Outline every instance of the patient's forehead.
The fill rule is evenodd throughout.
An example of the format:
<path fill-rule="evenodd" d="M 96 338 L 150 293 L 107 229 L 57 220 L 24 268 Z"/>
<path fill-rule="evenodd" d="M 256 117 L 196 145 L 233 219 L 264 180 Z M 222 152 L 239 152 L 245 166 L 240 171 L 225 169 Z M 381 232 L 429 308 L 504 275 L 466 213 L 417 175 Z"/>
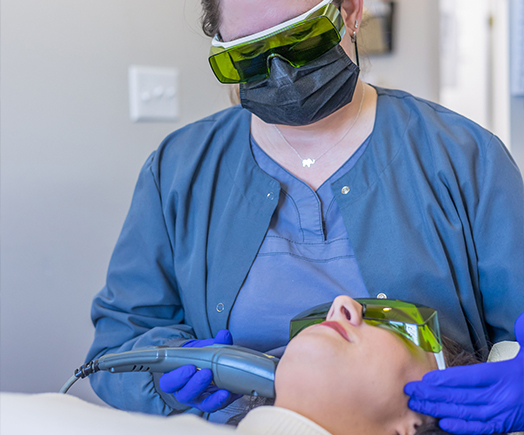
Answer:
<path fill-rule="evenodd" d="M 221 16 L 221 20 L 220 33 L 224 41 L 229 41 L 253 34 L 274 26 L 300 15 L 321 2 L 318 0 L 221 0 L 220 4 Z"/>

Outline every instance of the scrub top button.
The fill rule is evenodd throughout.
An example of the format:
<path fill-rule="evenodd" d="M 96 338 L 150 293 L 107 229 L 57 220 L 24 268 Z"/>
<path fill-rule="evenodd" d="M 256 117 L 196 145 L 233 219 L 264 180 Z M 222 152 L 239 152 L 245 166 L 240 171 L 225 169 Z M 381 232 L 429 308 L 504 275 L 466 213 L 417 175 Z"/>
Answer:
<path fill-rule="evenodd" d="M 341 193 L 344 195 L 346 195 L 350 192 L 350 188 L 349 186 L 345 186 L 341 189 Z"/>
<path fill-rule="evenodd" d="M 387 299 L 387 295 L 384 293 L 380 293 L 377 295 L 377 299 Z"/>
<path fill-rule="evenodd" d="M 267 194 L 267 198 L 270 200 L 274 200 L 274 196 L 275 196 L 273 192 L 271 192 Z"/>
<path fill-rule="evenodd" d="M 216 307 L 217 312 L 222 313 L 224 311 L 225 307 L 223 303 L 219 303 Z"/>

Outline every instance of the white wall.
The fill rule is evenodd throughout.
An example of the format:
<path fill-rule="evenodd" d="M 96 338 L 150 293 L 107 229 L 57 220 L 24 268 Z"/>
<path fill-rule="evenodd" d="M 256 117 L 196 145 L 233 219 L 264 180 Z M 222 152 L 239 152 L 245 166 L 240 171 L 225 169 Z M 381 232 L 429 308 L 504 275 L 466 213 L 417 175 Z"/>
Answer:
<path fill-rule="evenodd" d="M 514 157 L 521 169 L 521 171 L 524 170 L 524 97 L 520 96 L 513 96 L 511 99 L 511 131 L 512 153 Z M 512 8 L 516 8 L 516 2 L 512 1 L 511 5 L 510 13 L 513 17 L 517 12 Z M 512 28 L 517 24 L 515 19 L 510 21 Z M 518 59 L 511 59 L 512 62 L 516 62 Z M 520 16 L 521 21 L 524 17 Z M 514 34 L 514 32 L 510 32 L 510 34 Z M 521 7 L 520 11 L 522 11 Z"/>
<path fill-rule="evenodd" d="M 511 149 L 510 118 L 509 63 L 509 0 L 440 0 L 441 24 L 441 80 L 440 103 L 445 106 L 473 120 L 500 137 L 507 147 Z"/>
<path fill-rule="evenodd" d="M 511 151 L 514 158 L 522 171 L 524 171 L 524 97 L 513 97 L 511 100 L 511 128 L 512 146 Z"/>
<path fill-rule="evenodd" d="M 167 134 L 179 127 L 229 105 L 228 95 L 215 80 L 207 64 L 209 41 L 201 33 L 198 22 L 199 2 L 192 0 L 102 0 L 78 1 L 54 0 L 1 0 L 1 134 L 1 323 L 0 388 L 4 391 L 38 392 L 57 391 L 83 361 L 93 336 L 89 313 L 92 297 L 103 285 L 109 259 L 126 214 L 140 166 Z M 171 124 L 133 124 L 129 121 L 127 70 L 130 64 L 175 67 L 180 69 L 182 115 L 179 122 Z M 74 385 L 71 393 L 94 400 L 87 380 Z"/>
<path fill-rule="evenodd" d="M 370 83 L 380 86 L 405 90 L 419 97 L 438 102 L 440 84 L 439 61 L 439 6 L 437 0 L 397 0 L 394 35 L 394 50 L 391 54 L 376 56 L 367 56 L 363 51 L 363 78 Z M 361 43 L 365 47 L 365 40 Z"/>
<path fill-rule="evenodd" d="M 441 38 L 441 68 L 442 78 L 440 92 L 440 102 L 445 106 L 475 121 L 486 128 L 490 128 L 490 77 L 489 73 L 490 59 L 490 35 L 489 18 L 491 13 L 489 0 L 440 0 L 442 33 Z"/>
<path fill-rule="evenodd" d="M 510 34 L 509 30 L 510 16 L 509 0 L 490 0 L 490 5 L 492 16 L 492 25 L 490 43 L 491 48 L 490 53 L 491 62 L 490 65 L 490 75 L 492 80 L 490 106 L 491 131 L 498 136 L 509 149 L 512 150 L 511 129 L 510 77 Z"/>

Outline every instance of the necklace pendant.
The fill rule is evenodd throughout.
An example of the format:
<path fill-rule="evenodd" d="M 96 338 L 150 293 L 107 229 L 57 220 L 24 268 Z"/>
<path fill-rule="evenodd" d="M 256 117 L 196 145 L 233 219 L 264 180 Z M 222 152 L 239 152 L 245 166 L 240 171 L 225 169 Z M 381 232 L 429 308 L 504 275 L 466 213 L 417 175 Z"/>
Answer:
<path fill-rule="evenodd" d="M 315 159 L 307 158 L 302 160 L 303 167 L 307 167 L 306 166 L 309 168 L 314 164 L 316 160 Z"/>

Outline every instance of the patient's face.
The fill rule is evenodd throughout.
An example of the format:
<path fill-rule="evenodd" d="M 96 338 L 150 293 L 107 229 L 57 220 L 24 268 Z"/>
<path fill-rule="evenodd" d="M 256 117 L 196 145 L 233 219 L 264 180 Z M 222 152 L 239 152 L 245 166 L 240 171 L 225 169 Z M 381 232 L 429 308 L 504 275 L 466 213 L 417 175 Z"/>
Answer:
<path fill-rule="evenodd" d="M 408 382 L 421 379 L 426 372 L 437 369 L 434 355 L 426 352 L 389 330 L 362 322 L 361 305 L 347 296 L 339 296 L 334 302 L 327 317 L 328 324 L 309 327 L 290 342 L 276 372 L 276 405 L 293 410 L 313 420 L 334 434 L 353 434 L 396 435 L 413 434 L 417 426 L 425 422 L 424 417 L 409 410 L 407 404 L 408 398 L 403 392 L 404 385 Z"/>

